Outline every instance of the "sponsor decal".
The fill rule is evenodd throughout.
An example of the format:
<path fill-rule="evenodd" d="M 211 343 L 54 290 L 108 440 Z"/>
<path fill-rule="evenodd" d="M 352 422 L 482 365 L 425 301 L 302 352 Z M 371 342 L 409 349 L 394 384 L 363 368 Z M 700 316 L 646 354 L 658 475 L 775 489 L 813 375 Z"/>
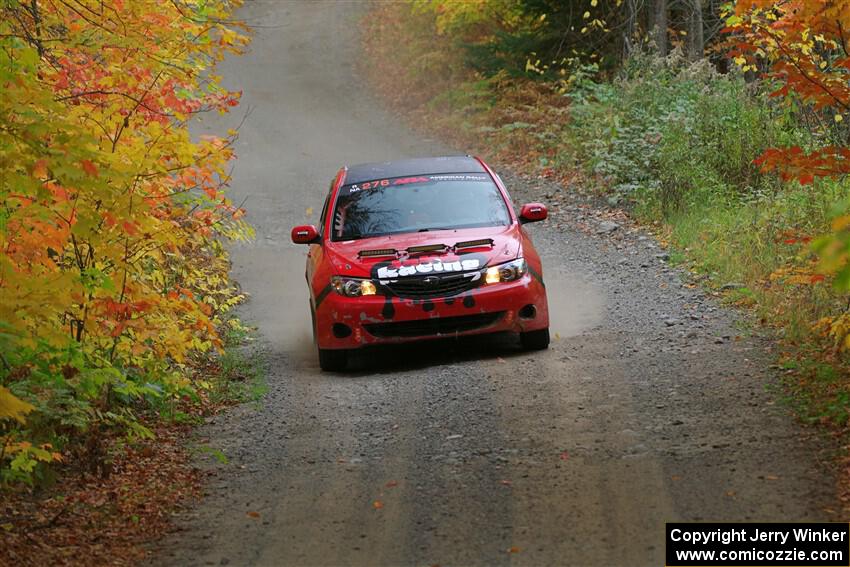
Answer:
<path fill-rule="evenodd" d="M 451 174 L 449 175 L 435 175 L 429 176 L 430 180 L 437 181 L 485 181 L 489 179 L 488 176 L 481 174 Z"/>
<path fill-rule="evenodd" d="M 418 278 L 426 288 L 438 289 L 443 274 L 458 277 L 467 278 L 468 284 L 473 286 L 482 279 L 482 270 L 487 266 L 488 256 L 480 253 L 474 253 L 460 258 L 451 260 L 438 258 L 420 259 L 418 263 L 382 262 L 373 265 L 371 271 L 371 279 L 381 284 L 378 288 L 377 293 L 385 296 L 385 304 L 381 314 L 386 320 L 394 318 L 396 312 L 394 302 L 400 300 L 391 289 L 394 283 L 403 281 L 407 278 Z M 421 305 L 424 311 L 429 312 L 436 309 L 433 296 L 424 300 Z M 464 307 L 472 307 L 475 303 L 470 290 L 462 299 Z M 446 298 L 445 305 L 450 305 L 454 302 L 453 298 Z M 414 303 L 419 304 L 419 300 L 413 299 Z"/>
<path fill-rule="evenodd" d="M 388 178 L 369 181 L 343 186 L 340 191 L 340 195 L 349 195 L 363 191 L 392 186 L 408 185 L 422 183 L 445 181 L 488 181 L 491 179 L 485 174 L 443 174 L 439 175 L 425 175 L 409 177 L 392 178 Z"/>
<path fill-rule="evenodd" d="M 396 186 L 399 185 L 403 185 L 407 184 L 416 183 L 428 182 L 430 178 L 426 177 L 418 176 L 420 177 L 412 177 L 398 178 L 393 181 L 392 185 Z"/>
<path fill-rule="evenodd" d="M 394 280 L 399 278 L 436 273 L 465 272 L 479 269 L 481 266 L 481 261 L 476 258 L 467 259 L 444 262 L 439 260 L 425 262 L 413 265 L 406 265 L 396 266 L 386 265 L 378 267 L 376 273 L 376 277 L 383 285 L 390 280 Z M 480 277 L 480 272 L 474 272 L 473 276 Z"/>

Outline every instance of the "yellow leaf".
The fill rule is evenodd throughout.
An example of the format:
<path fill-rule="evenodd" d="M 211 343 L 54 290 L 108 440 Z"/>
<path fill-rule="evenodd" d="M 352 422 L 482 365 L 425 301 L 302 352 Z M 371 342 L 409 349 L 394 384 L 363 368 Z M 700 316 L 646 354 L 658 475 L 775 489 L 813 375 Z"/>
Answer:
<path fill-rule="evenodd" d="M 833 220 L 832 225 L 832 229 L 834 232 L 838 232 L 850 226 L 850 215 L 843 215 Z"/>
<path fill-rule="evenodd" d="M 13 395 L 7 388 L 0 386 L 0 419 L 14 419 L 21 423 L 25 422 L 24 416 L 35 409 L 32 405 L 19 399 Z"/>

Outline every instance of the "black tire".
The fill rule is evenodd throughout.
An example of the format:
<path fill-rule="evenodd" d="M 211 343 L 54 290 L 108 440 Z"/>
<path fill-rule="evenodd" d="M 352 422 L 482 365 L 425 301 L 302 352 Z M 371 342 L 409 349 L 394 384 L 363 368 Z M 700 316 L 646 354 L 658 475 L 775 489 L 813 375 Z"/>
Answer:
<path fill-rule="evenodd" d="M 340 372 L 345 370 L 348 362 L 348 350 L 331 350 L 318 348 L 318 351 L 320 367 L 323 371 Z"/>
<path fill-rule="evenodd" d="M 543 329 L 521 333 L 520 334 L 520 338 L 523 348 L 527 350 L 542 350 L 547 349 L 550 341 L 549 328 L 545 328 Z"/>

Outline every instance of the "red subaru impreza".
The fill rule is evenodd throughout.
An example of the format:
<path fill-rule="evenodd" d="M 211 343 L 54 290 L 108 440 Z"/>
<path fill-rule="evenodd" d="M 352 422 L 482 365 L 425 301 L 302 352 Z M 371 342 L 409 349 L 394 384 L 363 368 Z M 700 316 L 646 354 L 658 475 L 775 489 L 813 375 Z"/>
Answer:
<path fill-rule="evenodd" d="M 354 165 L 340 169 L 323 206 L 319 226 L 305 225 L 293 228 L 291 234 L 294 243 L 310 245 L 306 270 L 315 338 L 322 370 L 344 370 L 350 351 L 363 346 L 507 331 L 517 333 L 526 349 L 547 349 L 549 342 L 549 318 L 541 261 L 522 224 L 546 219 L 548 209 L 540 203 L 525 204 L 517 216 L 502 181 L 481 159 L 468 156 L 451 156 Z"/>

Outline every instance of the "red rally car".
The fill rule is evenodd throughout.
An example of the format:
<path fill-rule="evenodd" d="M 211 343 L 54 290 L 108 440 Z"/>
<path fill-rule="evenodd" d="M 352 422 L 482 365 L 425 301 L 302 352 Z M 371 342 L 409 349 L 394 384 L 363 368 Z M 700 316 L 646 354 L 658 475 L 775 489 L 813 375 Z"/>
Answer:
<path fill-rule="evenodd" d="M 321 213 L 319 226 L 305 225 L 292 228 L 292 242 L 310 245 L 306 270 L 315 338 L 322 370 L 344 370 L 349 351 L 363 346 L 498 332 L 516 332 L 526 349 L 546 349 L 549 343 L 547 298 L 540 259 L 522 224 L 546 219 L 548 209 L 540 203 L 525 204 L 517 216 L 502 180 L 480 159 L 468 156 L 451 156 L 345 166 L 336 175 Z"/>

